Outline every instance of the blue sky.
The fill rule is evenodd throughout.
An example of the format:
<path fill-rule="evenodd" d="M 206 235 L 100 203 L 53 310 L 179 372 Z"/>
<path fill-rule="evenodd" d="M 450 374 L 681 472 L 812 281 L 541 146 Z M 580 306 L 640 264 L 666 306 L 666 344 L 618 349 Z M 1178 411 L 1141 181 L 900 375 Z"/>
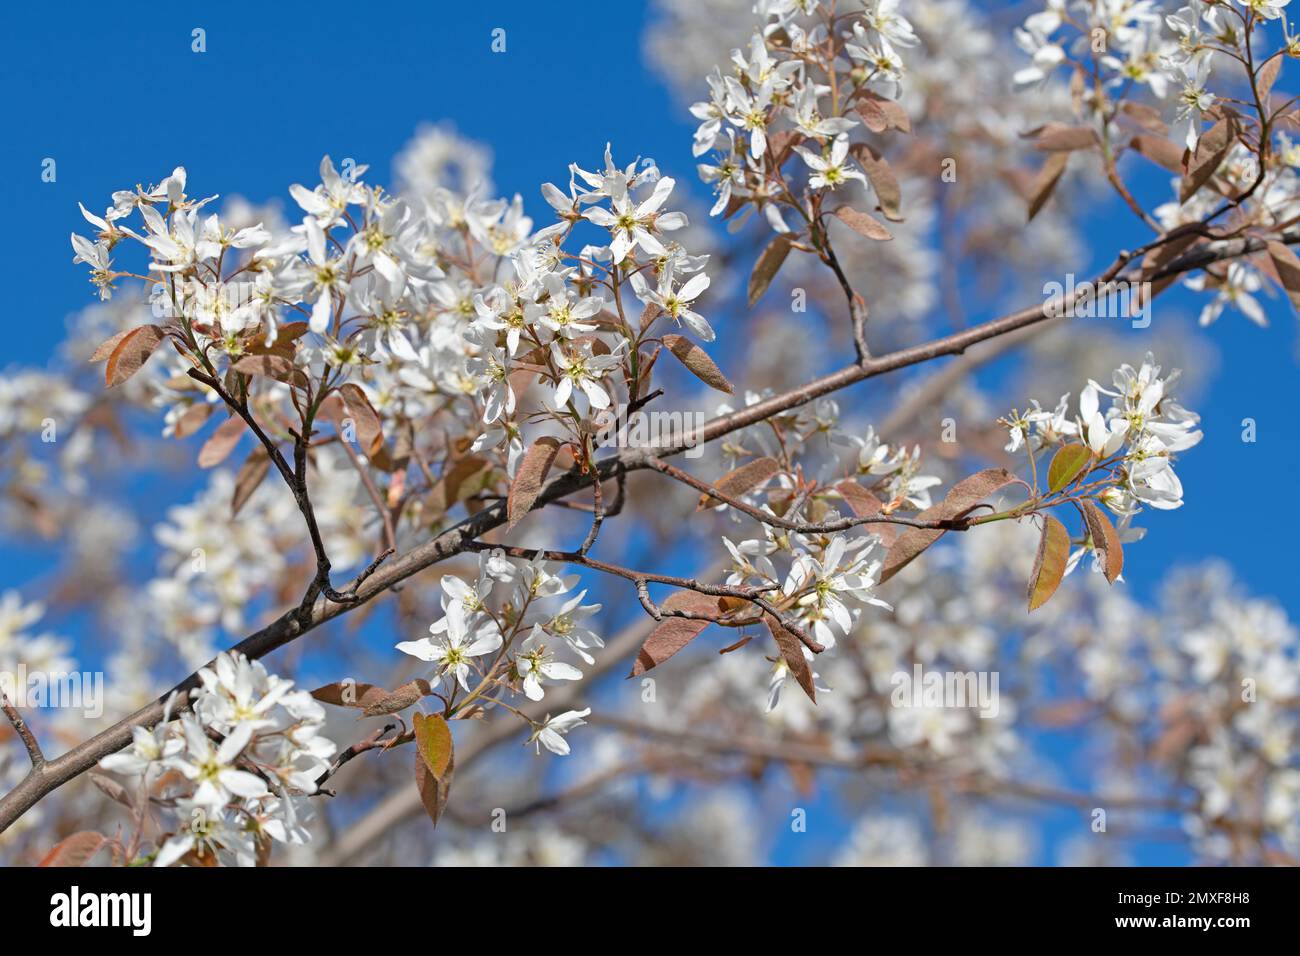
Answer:
<path fill-rule="evenodd" d="M 8 224 L 0 233 L 7 333 L 1 366 L 47 364 L 63 335 L 65 316 L 92 302 L 83 267 L 72 266 L 68 232 L 85 230 L 76 202 L 101 212 L 112 190 L 160 180 L 176 165 L 187 166 L 192 192 L 287 200 L 290 182 L 315 183 L 321 154 L 371 164 L 374 181 L 388 182 L 393 156 L 421 122 L 449 119 L 466 135 L 490 145 L 495 156 L 494 179 L 501 194 L 521 193 L 530 211 L 539 211 L 538 183 L 563 180 L 569 161 L 595 166 L 608 139 L 619 157 L 651 156 L 703 196 L 703 187 L 691 180 L 690 119 L 643 63 L 642 34 L 647 14 L 642 2 L 622 0 L 585 11 L 581 21 L 564 5 L 513 2 L 490 4 L 84 4 L 61 12 L 47 5 L 10 4 L 0 34 L 0 79 L 8 92 L 0 111 L 7 146 L 0 154 L 0 204 Z M 1296 324 L 1284 298 L 1269 300 L 1271 327 L 1261 331 L 1232 313 L 1207 332 L 1221 353 L 1220 371 L 1199 403 L 1206 439 L 1179 464 L 1188 502 L 1179 513 L 1152 516 L 1149 540 L 1129 550 L 1127 576 L 1141 595 L 1171 567 L 1215 556 L 1227 558 L 1255 593 L 1273 597 L 1300 619 L 1300 599 L 1288 545 L 1298 529 L 1294 510 L 1284 505 L 1300 463 L 1295 407 Z M 1110 207 L 1086 225 L 1091 244 L 1102 253 L 1142 237 L 1125 212 Z M 46 561 L 21 542 L 0 545 L 0 589 L 34 581 Z M 1192 335 L 1196 301 L 1180 289 L 1157 301 L 1154 321 L 1182 322 Z M 493 28 L 505 28 L 507 52 L 495 55 L 489 46 Z M 1241 442 L 1241 421 L 1256 419 L 1258 442 Z M 57 182 L 41 182 L 42 160 L 57 161 Z M 206 30 L 206 53 L 191 52 L 194 28 Z M 1140 332 L 1132 332 L 1135 362 L 1147 348 Z M 1163 191 L 1164 173 L 1147 173 Z M 1166 859 L 1154 848 L 1148 861 Z"/>

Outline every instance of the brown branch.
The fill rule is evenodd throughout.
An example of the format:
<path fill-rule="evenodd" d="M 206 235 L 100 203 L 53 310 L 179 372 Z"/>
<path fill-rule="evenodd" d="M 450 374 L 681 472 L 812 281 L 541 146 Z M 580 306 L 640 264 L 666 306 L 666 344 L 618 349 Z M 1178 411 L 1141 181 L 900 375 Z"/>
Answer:
<path fill-rule="evenodd" d="M 539 559 L 584 566 L 634 582 L 643 607 L 657 622 L 664 617 L 677 617 L 694 620 L 704 620 L 730 627 L 741 627 L 759 623 L 764 616 L 760 614 L 751 619 L 737 619 L 728 614 L 715 615 L 681 609 L 664 609 L 649 598 L 647 583 L 663 584 L 716 597 L 733 597 L 753 604 L 776 619 L 814 653 L 822 653 L 826 648 L 804 631 L 801 625 L 762 595 L 769 591 L 780 591 L 776 587 L 713 585 L 691 578 L 638 571 L 598 560 L 579 552 L 524 548 L 474 541 L 464 543 L 467 551 L 503 551 L 506 555 L 527 560 Z"/>
<path fill-rule="evenodd" d="M 0 707 L 23 743 L 31 762 L 33 772 L 41 771 L 45 765 L 46 761 L 40 746 L 33 732 L 16 708 L 9 701 L 4 692 L 0 689 Z"/>
<path fill-rule="evenodd" d="M 719 438 L 862 381 L 948 355 L 958 355 L 977 344 L 1054 318 L 1042 303 L 935 340 L 847 366 L 800 387 L 711 420 L 689 439 L 692 446 Z M 369 601 L 422 570 L 465 550 L 465 544 L 506 523 L 505 503 L 498 502 L 385 565 L 364 580 L 354 581 L 346 604 L 311 601 L 286 612 L 270 624 L 242 640 L 232 650 L 254 659 L 261 658 L 321 625 Z M 32 772 L 0 801 L 0 833 L 43 798 L 131 742 L 133 726 L 152 727 L 162 719 L 167 694 Z M 1156 275 L 1143 276 L 1140 270 L 1123 273 L 1134 257 L 1124 253 L 1097 281 L 1109 281 L 1122 276 L 1133 280 L 1163 278 L 1264 249 L 1264 239 L 1250 237 L 1207 246 L 1173 260 Z M 549 481 L 533 506 L 538 508 L 569 495 L 596 480 L 607 480 L 621 469 L 628 471 L 649 467 L 650 456 L 642 449 L 624 449 L 616 456 L 599 462 L 593 472 L 586 475 L 570 472 Z M 183 707 L 199 681 L 197 670 L 175 687 L 178 707 Z M 1289 231 L 1281 236 L 1286 244 L 1300 243 L 1300 231 Z M 657 451 L 660 458 L 687 450 L 685 444 Z M 1068 296 L 1062 302 L 1062 312 L 1074 301 Z"/>

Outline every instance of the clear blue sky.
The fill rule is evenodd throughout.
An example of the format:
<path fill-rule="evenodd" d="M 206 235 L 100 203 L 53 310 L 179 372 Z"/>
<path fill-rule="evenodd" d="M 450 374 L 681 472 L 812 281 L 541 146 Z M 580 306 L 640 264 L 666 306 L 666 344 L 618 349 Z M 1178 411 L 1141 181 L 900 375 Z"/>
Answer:
<path fill-rule="evenodd" d="M 6 146 L 0 153 L 0 203 L 7 225 L 0 233 L 6 336 L 0 367 L 46 364 L 64 334 L 64 317 L 91 302 L 83 268 L 72 267 L 68 232 L 85 229 L 76 202 L 101 212 L 112 190 L 161 179 L 177 164 L 188 167 L 192 193 L 287 199 L 290 182 L 314 183 L 321 154 L 371 163 L 373 180 L 387 183 L 393 156 L 421 122 L 450 118 L 463 134 L 489 144 L 495 155 L 494 179 L 502 194 L 522 193 L 529 210 L 539 211 L 538 183 L 563 180 L 569 161 L 593 165 L 610 139 L 619 157 L 650 156 L 703 194 L 689 176 L 691 123 L 643 62 L 641 37 L 647 13 L 639 0 L 621 0 L 578 11 L 564 4 L 381 4 L 296 3 L 7 5 L 0 34 L 0 78 L 7 93 L 0 111 Z M 1290 553 L 1298 522 L 1288 500 L 1300 460 L 1295 408 L 1296 324 L 1284 299 L 1269 300 L 1272 327 L 1262 331 L 1229 313 L 1210 332 L 1222 354 L 1221 370 L 1201 403 L 1206 441 L 1179 464 L 1189 503 L 1175 515 L 1158 515 L 1149 541 L 1130 549 L 1127 575 L 1140 595 L 1171 566 L 1214 555 L 1229 559 L 1254 592 L 1274 597 L 1300 618 L 1300 594 Z M 0 589 L 35 580 L 44 566 L 30 548 L 11 540 L 0 547 Z M 1120 214 L 1088 225 L 1093 245 L 1104 252 L 1139 235 Z M 1241 443 L 1241 419 L 1257 419 L 1258 442 Z M 506 54 L 491 53 L 491 30 L 507 30 Z M 45 157 L 57 160 L 57 182 L 40 181 Z M 191 52 L 191 30 L 205 29 L 207 52 Z M 1147 347 L 1135 334 L 1135 359 Z M 1194 310 L 1190 295 L 1171 292 Z"/>

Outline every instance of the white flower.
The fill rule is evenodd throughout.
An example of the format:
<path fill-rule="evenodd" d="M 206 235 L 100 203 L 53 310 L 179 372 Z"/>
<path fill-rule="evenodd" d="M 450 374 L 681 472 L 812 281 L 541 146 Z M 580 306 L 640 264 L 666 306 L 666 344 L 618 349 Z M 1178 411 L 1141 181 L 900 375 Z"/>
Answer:
<path fill-rule="evenodd" d="M 1183 84 L 1178 96 L 1178 106 L 1176 118 L 1170 130 L 1170 136 L 1176 143 L 1185 144 L 1188 149 L 1195 150 L 1199 137 L 1204 112 L 1212 106 L 1216 98 L 1205 90 L 1205 85 L 1209 77 L 1210 59 L 1207 53 L 1196 57 L 1187 64 L 1179 65 L 1177 69 Z"/>
<path fill-rule="evenodd" d="M 664 177 L 657 182 L 650 197 L 634 206 L 629 193 L 625 192 L 612 200 L 613 212 L 602 207 L 593 207 L 584 214 L 588 220 L 610 231 L 613 237 L 610 247 L 612 258 L 616 264 L 622 262 L 635 247 L 649 256 L 661 256 L 667 251 L 655 234 L 661 231 L 670 231 L 686 225 L 686 217 L 681 213 L 657 213 L 676 184 L 672 178 Z"/>
<path fill-rule="evenodd" d="M 535 630 L 525 642 L 515 660 L 515 670 L 523 682 L 523 689 L 528 698 L 535 701 L 543 699 L 544 693 L 542 683 L 543 679 L 556 680 L 579 680 L 583 678 L 582 672 L 572 665 L 554 660 L 554 655 L 540 640 L 539 633 Z"/>
<path fill-rule="evenodd" d="M 441 667 L 441 676 L 452 675 L 462 688 L 469 692 L 468 676 L 471 668 L 470 659 L 492 653 L 502 646 L 502 637 L 494 622 L 489 621 L 470 630 L 470 625 L 463 603 L 454 601 L 448 605 L 445 619 L 430 626 L 430 634 L 437 634 L 436 628 L 445 632 L 445 636 L 435 640 L 428 637 L 397 644 L 396 648 L 421 660 L 436 663 Z"/>
<path fill-rule="evenodd" d="M 866 184 L 866 179 L 862 172 L 846 162 L 849 146 L 848 137 L 843 135 L 834 139 L 828 159 L 801 146 L 794 147 L 806 164 L 814 171 L 809 181 L 811 187 L 815 189 L 834 189 L 851 179 L 856 179 Z"/>
<path fill-rule="evenodd" d="M 641 273 L 634 274 L 631 281 L 638 298 L 648 304 L 653 303 L 679 324 L 684 323 L 701 341 L 710 342 L 715 338 L 714 331 L 706 320 L 691 308 L 693 301 L 706 290 L 710 283 L 709 277 L 701 272 L 694 275 L 677 290 L 673 290 L 674 274 L 677 267 L 677 258 L 669 258 L 664 266 L 657 289 L 651 290 Z"/>
<path fill-rule="evenodd" d="M 562 735 L 587 723 L 583 719 L 591 713 L 590 707 L 579 711 L 567 711 L 553 718 L 548 716 L 541 724 L 534 725 L 535 729 L 527 742 L 536 744 L 536 752 L 540 754 L 540 746 L 544 746 L 551 752 L 561 756 L 570 754 L 570 746 Z"/>
<path fill-rule="evenodd" d="M 348 206 L 364 202 L 366 195 L 365 187 L 351 179 L 346 179 L 338 174 L 330 158 L 327 154 L 320 163 L 321 185 L 310 191 L 298 183 L 291 185 L 289 190 L 294 199 L 319 227 L 327 229 L 340 222 Z M 366 166 L 357 166 L 352 173 L 354 177 L 364 173 Z"/>
<path fill-rule="evenodd" d="M 559 373 L 554 396 L 556 407 L 564 407 L 569 400 L 575 387 L 579 388 L 586 396 L 592 407 L 598 410 L 609 407 L 612 400 L 600 383 L 606 372 L 618 363 L 617 353 L 601 355 L 591 354 L 591 345 L 585 342 L 579 351 L 562 351 L 554 341 L 551 346 L 551 354 Z"/>
<path fill-rule="evenodd" d="M 214 744 L 197 718 L 191 714 L 185 714 L 181 718 L 186 748 L 185 753 L 169 758 L 168 765 L 178 770 L 188 779 L 198 784 L 193 796 L 194 803 L 217 812 L 235 797 L 250 799 L 265 796 L 269 793 L 263 778 L 234 766 L 252 737 L 252 728 L 246 723 L 238 725 L 218 746 Z"/>
<path fill-rule="evenodd" d="M 181 800 L 176 807 L 182 821 L 182 828 L 166 840 L 155 856 L 153 866 L 168 867 L 192 851 L 203 857 L 233 855 L 234 861 L 241 866 L 254 866 L 256 861 L 255 846 L 252 833 L 246 830 L 239 819 L 230 820 L 223 809 L 209 807 L 199 802 Z"/>
<path fill-rule="evenodd" d="M 1048 37 L 1059 24 L 1059 18 L 1055 24 L 1032 24 L 1027 20 L 1024 28 L 1019 28 L 1014 31 L 1014 37 L 1018 46 L 1032 57 L 1032 65 L 1016 72 L 1013 77 L 1013 81 L 1017 87 L 1042 86 L 1054 70 L 1066 60 L 1065 52 L 1059 44 L 1049 41 Z"/>

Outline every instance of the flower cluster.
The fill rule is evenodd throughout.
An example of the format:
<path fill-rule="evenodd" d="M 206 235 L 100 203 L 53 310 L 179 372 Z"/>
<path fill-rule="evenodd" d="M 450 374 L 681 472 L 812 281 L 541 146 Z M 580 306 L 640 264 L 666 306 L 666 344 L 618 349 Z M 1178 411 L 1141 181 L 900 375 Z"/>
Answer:
<path fill-rule="evenodd" d="M 693 138 L 696 157 L 716 150 L 716 160 L 699 166 L 700 177 L 712 184 L 717 197 L 711 213 L 731 215 L 748 202 L 762 211 L 771 227 L 780 234 L 792 232 L 782 209 L 793 210 L 807 223 L 817 218 L 819 210 L 812 202 L 814 195 L 833 193 L 853 181 L 866 185 L 867 177 L 851 155 L 850 135 L 864 126 L 876 133 L 905 122 L 895 101 L 905 68 L 897 50 L 918 44 L 910 22 L 898 13 L 898 0 L 874 0 L 862 10 L 841 16 L 817 3 L 764 4 L 767 22 L 753 35 L 747 50 L 733 50 L 728 74 L 717 68 L 707 79 L 711 97 L 692 106 L 691 113 L 701 121 Z M 801 158 L 807 177 L 807 192 L 801 201 L 781 170 L 792 151 Z"/>
<path fill-rule="evenodd" d="M 313 794 L 337 747 L 321 733 L 325 710 L 305 691 L 293 689 L 293 682 L 268 673 L 262 664 L 231 651 L 218 656 L 212 667 L 200 670 L 201 686 L 191 697 L 192 711 L 171 720 L 170 709 L 155 729 L 134 728 L 132 746 L 101 761 L 101 767 L 136 779 L 140 800 L 148 800 L 149 809 L 167 819 L 153 855 L 153 866 L 167 866 L 180 861 L 253 865 L 270 850 L 270 841 L 298 845 L 307 842 L 307 807 L 300 797 Z"/>
<path fill-rule="evenodd" d="M 1080 395 L 1078 416 L 1070 418 L 1067 413 L 1069 395 L 1063 396 L 1055 409 L 1047 410 L 1035 403 L 1032 411 L 1013 414 L 1004 420 L 1010 432 L 1009 453 L 1027 445 L 1031 455 L 1072 442 L 1083 443 L 1095 459 L 1089 469 L 1111 469 L 1115 480 L 1097 495 L 1097 500 L 1122 519 L 1124 527 L 1145 506 L 1168 511 L 1182 506 L 1184 488 L 1173 469 L 1174 455 L 1198 444 L 1203 435 L 1196 427 L 1200 417 L 1176 403 L 1169 391 L 1180 375 L 1177 370 L 1163 378 L 1150 352 L 1139 369 L 1126 364 L 1114 372 L 1111 389 L 1090 380 Z M 1111 400 L 1108 408 L 1101 410 L 1102 395 Z"/>
<path fill-rule="evenodd" d="M 601 610 L 601 604 L 582 604 L 587 592 L 583 589 L 557 605 L 553 599 L 569 594 L 577 584 L 577 576 L 557 576 L 547 562 L 515 560 L 497 551 L 481 553 L 477 578 L 472 585 L 451 574 L 441 579 L 443 616 L 429 627 L 430 636 L 397 644 L 398 650 L 435 665 L 435 673 L 448 713 L 463 713 L 469 705 L 491 706 L 521 692 L 530 701 L 544 700 L 547 686 L 555 682 L 582 680 L 582 670 L 561 658 L 569 654 L 590 665 L 595 661 L 590 652 L 604 646 L 603 640 L 583 622 Z M 563 735 L 583 723 L 590 710 L 570 711 L 531 724 L 530 742 L 563 756 L 571 749 Z"/>

